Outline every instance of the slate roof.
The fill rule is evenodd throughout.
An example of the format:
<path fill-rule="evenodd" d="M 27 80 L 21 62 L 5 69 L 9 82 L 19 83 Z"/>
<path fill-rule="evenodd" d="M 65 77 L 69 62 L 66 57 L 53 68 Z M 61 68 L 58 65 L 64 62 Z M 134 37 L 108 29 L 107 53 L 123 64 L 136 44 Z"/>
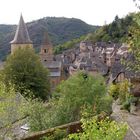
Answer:
<path fill-rule="evenodd" d="M 49 38 L 47 31 L 44 32 L 44 36 L 43 40 L 42 45 L 48 45 L 52 46 L 52 45 Z"/>
<path fill-rule="evenodd" d="M 108 73 L 108 69 L 107 65 L 98 58 L 96 57 L 91 58 L 83 57 L 82 57 L 81 61 L 79 63 L 79 67 L 80 69 L 84 69 L 88 71 L 92 71 L 97 70 L 98 71 L 103 75 L 107 74 Z"/>
<path fill-rule="evenodd" d="M 125 68 L 121 63 L 120 61 L 116 61 L 113 65 L 111 69 L 112 77 L 113 80 L 115 80 L 119 74 L 120 73 L 125 72 Z"/>
<path fill-rule="evenodd" d="M 24 22 L 22 15 L 21 15 L 20 19 L 19 24 L 17 27 L 17 28 L 14 39 L 12 39 L 14 40 L 9 43 L 13 44 L 32 44 L 32 41 L 30 39 L 26 25 Z"/>
<path fill-rule="evenodd" d="M 48 61 L 44 62 L 43 61 L 43 65 L 48 68 L 61 68 L 61 62 L 59 61 L 54 61 L 46 62 Z"/>
<path fill-rule="evenodd" d="M 121 61 L 116 61 L 113 65 L 111 69 L 112 77 L 112 81 L 114 81 L 120 73 L 125 73 L 125 77 L 128 78 L 134 79 L 132 78 L 139 79 L 140 77 L 140 72 L 135 72 L 132 70 L 128 70 L 126 66 L 122 64 L 121 65 Z M 127 61 L 130 61 L 130 58 L 132 62 L 133 58 L 130 54 L 129 57 L 128 56 Z"/>
<path fill-rule="evenodd" d="M 61 71 L 55 72 L 51 72 L 50 70 L 50 76 L 53 77 L 60 77 L 61 75 Z"/>

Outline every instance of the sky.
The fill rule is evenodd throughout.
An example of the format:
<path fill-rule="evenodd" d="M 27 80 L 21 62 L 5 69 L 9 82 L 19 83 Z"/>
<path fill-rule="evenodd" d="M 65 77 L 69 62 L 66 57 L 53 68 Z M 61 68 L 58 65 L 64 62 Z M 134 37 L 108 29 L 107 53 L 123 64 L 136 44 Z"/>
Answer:
<path fill-rule="evenodd" d="M 84 21 L 89 24 L 96 25 L 104 25 L 105 23 L 109 24 L 108 23 L 112 22 L 115 16 L 118 15 L 120 18 L 123 17 L 129 13 L 134 12 L 138 9 L 134 5 L 133 0 L 1 0 L 0 9 L 0 24 L 18 24 L 19 19 L 21 12 L 23 16 L 25 21 L 25 22 L 29 22 L 35 20 L 45 17 L 49 16 L 54 17 L 69 17 L 78 18 Z"/>

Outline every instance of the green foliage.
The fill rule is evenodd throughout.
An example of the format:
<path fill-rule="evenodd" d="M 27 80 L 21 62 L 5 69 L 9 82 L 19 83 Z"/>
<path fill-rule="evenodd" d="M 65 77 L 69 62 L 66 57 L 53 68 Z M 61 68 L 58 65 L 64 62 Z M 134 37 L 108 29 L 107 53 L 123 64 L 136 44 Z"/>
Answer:
<path fill-rule="evenodd" d="M 126 109 L 126 110 L 130 111 L 130 107 L 131 103 L 136 103 L 137 101 L 137 99 L 130 93 L 130 89 L 131 85 L 129 81 L 127 80 L 124 81 L 116 84 L 115 85 L 113 84 L 110 85 L 108 91 L 109 95 L 111 95 L 115 100 L 119 98 L 120 104 L 122 105 L 122 109 Z"/>
<path fill-rule="evenodd" d="M 140 72 L 140 13 L 137 13 L 133 19 L 134 22 L 132 27 L 130 28 L 129 33 L 129 39 L 128 37 L 127 42 L 130 46 L 129 52 L 130 50 L 130 52 L 133 56 L 132 60 L 128 61 L 125 62 L 125 64 L 127 67 L 127 69 L 132 71 L 136 73 Z"/>
<path fill-rule="evenodd" d="M 0 139 L 4 139 L 4 137 L 10 135 L 12 138 L 13 133 L 12 132 L 12 128 L 11 130 L 13 123 L 14 122 L 15 122 L 20 119 L 24 117 L 24 112 L 23 114 L 25 103 L 26 105 L 26 102 L 23 97 L 19 94 L 16 94 L 16 93 L 12 85 L 9 85 L 9 86 L 8 90 L 7 88 L 4 83 L 3 84 L 0 80 L 0 128 L 4 127 L 0 131 Z"/>
<path fill-rule="evenodd" d="M 47 109 L 43 102 L 38 100 L 29 100 L 28 102 L 28 106 L 27 104 L 28 108 L 24 111 L 26 112 L 23 113 L 28 114 L 28 119 L 27 117 L 28 122 L 30 125 L 30 131 L 40 131 L 45 129 L 48 123 L 46 122 L 48 121 L 47 118 L 48 114 Z"/>
<path fill-rule="evenodd" d="M 30 123 L 31 129 L 32 131 L 41 130 L 53 127 L 67 123 L 74 121 L 80 120 L 81 117 L 83 113 L 83 110 L 86 110 L 91 113 L 89 117 L 97 114 L 101 112 L 105 112 L 109 114 L 112 110 L 111 111 L 112 99 L 108 96 L 106 94 L 106 86 L 103 77 L 99 76 L 100 75 L 94 76 L 94 77 L 88 74 L 81 72 L 80 72 L 75 75 L 71 77 L 67 80 L 59 85 L 56 90 L 55 93 L 51 94 L 54 96 L 48 101 L 46 109 L 44 106 L 42 109 L 43 103 L 41 106 L 37 103 L 34 107 L 34 103 L 32 107 L 28 109 L 30 113 L 30 117 L 28 118 Z"/>
<path fill-rule="evenodd" d="M 75 75 L 71 77 L 66 81 L 61 83 L 57 89 L 56 92 L 60 94 L 60 97 L 56 103 L 56 111 L 54 115 L 53 114 L 54 119 L 55 117 L 54 122 L 58 125 L 78 120 L 81 118 L 81 112 L 83 107 L 88 106 L 92 109 L 92 113 L 95 114 L 97 114 L 102 111 L 107 111 L 105 112 L 110 113 L 111 107 L 111 102 L 107 99 L 106 94 L 106 88 L 105 83 L 103 77 L 99 76 L 94 76 L 94 77 L 88 74 L 87 73 L 85 78 L 85 73 L 81 72 L 80 72 Z M 105 102 L 108 100 L 110 102 Z M 56 117 L 57 115 L 57 119 Z"/>
<path fill-rule="evenodd" d="M 125 18 L 121 18 L 121 20 L 117 15 L 115 18 L 113 22 L 107 25 L 105 25 L 97 30 L 97 31 L 90 35 L 88 40 L 92 41 L 93 42 L 103 41 L 106 42 L 111 41 L 116 43 L 121 42 L 119 43 L 126 42 L 127 37 L 128 39 L 130 27 L 133 27 L 134 26 L 133 22 L 134 24 L 133 17 L 136 15 L 134 14 L 129 14 L 131 15 L 127 15 Z"/>
<path fill-rule="evenodd" d="M 83 132 L 82 133 L 72 134 L 69 135 L 69 139 L 72 140 L 89 140 L 87 139 L 93 140 L 91 139 L 96 140 L 123 140 L 125 135 L 127 131 L 127 125 L 124 123 L 118 123 L 114 121 L 112 121 L 108 118 L 102 119 L 101 120 L 96 117 L 94 117 L 92 118 L 87 120 L 83 119 L 82 121 L 83 125 L 82 123 Z"/>
<path fill-rule="evenodd" d="M 79 41 L 81 41 L 86 37 L 84 36 L 79 37 L 81 38 L 74 39 L 70 41 L 66 42 L 63 44 L 62 44 L 55 46 L 54 51 L 55 54 L 59 54 L 68 49 L 74 48 L 78 46 L 76 45 L 81 42 Z"/>
<path fill-rule="evenodd" d="M 116 84 L 111 84 L 110 86 L 109 84 L 108 91 L 109 95 L 113 97 L 114 100 L 118 99 L 119 95 L 119 86 Z"/>
<path fill-rule="evenodd" d="M 115 100 L 119 98 L 121 102 L 121 103 L 125 101 L 130 95 L 129 88 L 130 88 L 130 84 L 128 80 L 125 80 L 125 81 L 118 83 L 109 85 L 108 91 L 109 95 L 113 97 Z"/>
<path fill-rule="evenodd" d="M 66 138 L 67 135 L 66 130 L 62 130 L 58 129 L 59 130 L 56 130 L 53 134 L 49 136 L 44 138 L 43 140 L 61 140 L 65 138 Z"/>
<path fill-rule="evenodd" d="M 18 49 L 12 54 L 7 58 L 3 71 L 4 80 L 8 89 L 9 84 L 8 83 L 15 85 L 15 87 L 16 91 L 20 92 L 24 97 L 39 98 L 46 100 L 49 94 L 50 90 L 50 86 L 48 76 L 48 71 L 47 69 L 43 67 L 42 63 L 40 61 L 39 56 L 37 56 L 34 52 L 34 50 L 30 48 L 27 46 L 28 47 Z"/>
<path fill-rule="evenodd" d="M 119 98 L 121 102 L 125 102 L 127 99 L 128 98 L 131 96 L 130 91 L 129 93 L 130 84 L 128 80 L 126 80 L 118 84 L 119 88 Z"/>

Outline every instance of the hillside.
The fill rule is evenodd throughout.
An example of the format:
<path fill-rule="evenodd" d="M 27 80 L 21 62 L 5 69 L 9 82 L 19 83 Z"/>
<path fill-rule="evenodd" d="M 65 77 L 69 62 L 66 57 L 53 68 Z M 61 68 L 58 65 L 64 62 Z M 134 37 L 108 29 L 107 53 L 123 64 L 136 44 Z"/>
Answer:
<path fill-rule="evenodd" d="M 137 31 L 139 27 L 137 27 L 137 25 L 136 20 L 135 20 L 137 16 L 140 16 L 140 13 L 136 14 L 134 13 L 132 13 L 123 18 L 118 18 L 120 17 L 116 16 L 113 22 L 107 25 L 105 25 L 97 29 L 96 32 L 93 32 L 86 35 L 79 37 L 81 38 L 71 40 L 71 41 L 66 42 L 60 45 L 57 45 L 57 46 L 54 50 L 55 53 L 57 54 L 61 53 L 66 50 L 77 46 L 77 45 L 81 40 L 85 40 L 89 41 L 93 43 L 98 42 L 111 42 L 109 41 L 116 43 L 123 43 L 128 41 L 128 40 L 131 36 L 132 32 Z"/>
<path fill-rule="evenodd" d="M 107 25 L 102 26 L 101 28 L 96 31 L 96 33 L 93 33 L 88 36 L 87 37 L 86 39 L 91 41 L 93 42 L 97 42 L 101 41 L 106 42 L 110 41 L 116 43 L 121 42 L 119 43 L 125 42 L 126 42 L 126 41 L 130 35 L 131 33 L 131 28 L 135 28 L 136 24 L 135 26 L 135 20 L 136 14 L 132 13 L 128 15 L 124 18 L 118 18 L 120 17 L 116 16 L 113 22 Z"/>
<path fill-rule="evenodd" d="M 43 38 L 44 32 L 45 31 L 47 30 L 53 44 L 54 45 L 62 44 L 63 43 L 70 40 L 77 38 L 90 32 L 92 32 L 96 30 L 98 26 L 92 26 L 87 24 L 81 20 L 80 19 L 70 18 L 66 18 L 62 17 L 58 18 L 54 17 L 48 17 L 44 18 L 27 23 L 27 25 L 32 42 L 33 41 L 35 49 L 39 49 L 40 46 Z M 10 46 L 9 42 L 13 39 L 15 33 L 16 27 L 16 25 L 0 25 L 0 59 L 3 59 L 10 51 Z"/>

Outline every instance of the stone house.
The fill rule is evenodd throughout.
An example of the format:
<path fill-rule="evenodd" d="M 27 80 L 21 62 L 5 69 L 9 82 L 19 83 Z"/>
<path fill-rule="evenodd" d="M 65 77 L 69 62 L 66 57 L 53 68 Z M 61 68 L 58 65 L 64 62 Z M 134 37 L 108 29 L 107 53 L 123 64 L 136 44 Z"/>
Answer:
<path fill-rule="evenodd" d="M 113 66 L 112 66 L 110 78 L 110 83 L 117 83 L 122 82 L 127 79 L 132 85 L 131 89 L 130 89 L 133 95 L 139 97 L 140 97 L 140 73 L 137 73 L 131 70 L 129 70 L 123 65 L 122 65 L 120 61 L 116 62 L 115 62 Z"/>

